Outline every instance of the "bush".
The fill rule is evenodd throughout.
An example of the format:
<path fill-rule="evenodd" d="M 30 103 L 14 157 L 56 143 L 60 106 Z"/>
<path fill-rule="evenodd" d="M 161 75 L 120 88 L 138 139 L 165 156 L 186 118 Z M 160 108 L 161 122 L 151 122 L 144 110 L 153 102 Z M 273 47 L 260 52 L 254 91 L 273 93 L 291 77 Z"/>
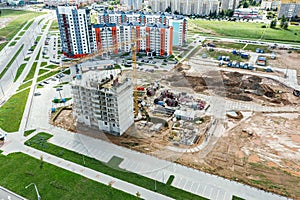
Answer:
<path fill-rule="evenodd" d="M 261 28 L 266 28 L 266 25 L 262 25 Z"/>

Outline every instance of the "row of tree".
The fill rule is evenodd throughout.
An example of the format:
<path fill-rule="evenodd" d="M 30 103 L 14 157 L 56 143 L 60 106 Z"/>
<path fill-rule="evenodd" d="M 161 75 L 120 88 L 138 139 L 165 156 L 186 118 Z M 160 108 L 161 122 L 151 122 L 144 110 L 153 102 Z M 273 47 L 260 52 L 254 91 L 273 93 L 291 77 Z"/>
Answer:
<path fill-rule="evenodd" d="M 289 21 L 288 18 L 287 18 L 283 15 L 281 19 L 280 20 L 280 27 L 283 29 L 287 30 L 288 28 Z M 274 28 L 272 29 L 276 28 L 277 23 L 277 19 L 274 19 L 271 21 L 270 28 Z"/>

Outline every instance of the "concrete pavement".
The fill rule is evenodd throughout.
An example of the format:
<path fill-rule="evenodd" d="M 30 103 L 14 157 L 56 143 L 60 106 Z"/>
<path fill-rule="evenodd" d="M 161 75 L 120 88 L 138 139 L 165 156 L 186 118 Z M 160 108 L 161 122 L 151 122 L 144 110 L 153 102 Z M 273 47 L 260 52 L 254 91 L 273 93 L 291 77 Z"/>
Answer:
<path fill-rule="evenodd" d="M 3 200 L 26 200 L 25 198 L 5 188 L 0 186 L 0 199 Z"/>

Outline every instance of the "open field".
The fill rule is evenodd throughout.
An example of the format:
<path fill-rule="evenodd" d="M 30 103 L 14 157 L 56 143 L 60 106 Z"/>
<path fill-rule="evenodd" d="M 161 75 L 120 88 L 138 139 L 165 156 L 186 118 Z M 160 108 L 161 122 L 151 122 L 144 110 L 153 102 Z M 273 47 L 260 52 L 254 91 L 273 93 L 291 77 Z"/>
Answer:
<path fill-rule="evenodd" d="M 19 30 L 30 20 L 40 15 L 44 14 L 45 13 L 37 12 L 23 11 L 7 9 L 3 9 L 2 12 L 2 16 L 1 14 L 0 21 L 1 21 L 5 18 L 10 18 L 10 20 L 4 27 L 0 29 L 0 39 L 1 37 L 3 38 L 7 40 L 7 41 L 12 39 Z"/>
<path fill-rule="evenodd" d="M 14 95 L 7 101 L 5 103 L 1 108 L 0 106 L 0 127 L 4 130 L 8 132 L 13 132 L 18 131 L 22 118 L 27 99 L 29 93 L 29 89 L 24 90 L 24 91 L 17 93 Z"/>
<path fill-rule="evenodd" d="M 25 142 L 25 144 L 32 147 L 46 152 L 70 161 L 87 167 L 114 177 L 153 191 L 154 191 L 153 185 L 155 180 L 130 172 L 126 171 L 115 166 L 111 166 L 107 163 L 103 163 L 93 158 L 88 157 L 84 157 L 85 164 L 83 162 L 82 155 L 75 152 L 52 144 L 47 142 L 48 139 L 52 137 L 50 134 L 44 133 L 40 133 L 29 140 Z M 161 193 L 161 194 L 175 198 L 186 199 L 200 199 L 204 200 L 207 199 L 196 195 L 163 183 L 156 181 L 157 187 L 156 192 Z"/>
<path fill-rule="evenodd" d="M 299 43 L 300 41 L 300 26 L 290 26 L 288 30 L 279 29 L 263 28 L 260 27 L 265 24 L 259 23 L 233 22 L 223 21 L 219 21 L 197 20 L 193 20 L 189 19 L 189 31 L 193 33 L 207 34 L 215 36 L 222 36 L 238 38 L 259 39 L 265 40 L 280 41 Z"/>
<path fill-rule="evenodd" d="M 26 186 L 33 182 L 37 185 L 40 196 L 44 199 L 78 200 L 81 199 L 97 199 L 100 197 L 105 200 L 116 199 L 137 199 L 137 197 L 115 189 L 107 185 L 102 184 L 86 178 L 79 175 L 55 166 L 41 161 L 21 153 L 16 153 L 5 156 L 0 154 L 0 177 L 1 175 L 0 185 L 29 199 L 36 199 L 36 193 L 33 185 L 26 190 L 25 187 Z"/>

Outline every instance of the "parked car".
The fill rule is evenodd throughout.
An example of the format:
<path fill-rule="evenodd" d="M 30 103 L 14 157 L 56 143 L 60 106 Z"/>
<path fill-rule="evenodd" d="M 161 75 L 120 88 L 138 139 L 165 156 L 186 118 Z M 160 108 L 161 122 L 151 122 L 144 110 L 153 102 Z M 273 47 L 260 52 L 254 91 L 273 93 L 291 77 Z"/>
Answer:
<path fill-rule="evenodd" d="M 34 96 L 40 96 L 42 94 L 40 92 L 36 92 L 35 94 L 34 92 Z"/>
<path fill-rule="evenodd" d="M 64 89 L 61 88 L 56 88 L 56 91 L 60 91 Z"/>

